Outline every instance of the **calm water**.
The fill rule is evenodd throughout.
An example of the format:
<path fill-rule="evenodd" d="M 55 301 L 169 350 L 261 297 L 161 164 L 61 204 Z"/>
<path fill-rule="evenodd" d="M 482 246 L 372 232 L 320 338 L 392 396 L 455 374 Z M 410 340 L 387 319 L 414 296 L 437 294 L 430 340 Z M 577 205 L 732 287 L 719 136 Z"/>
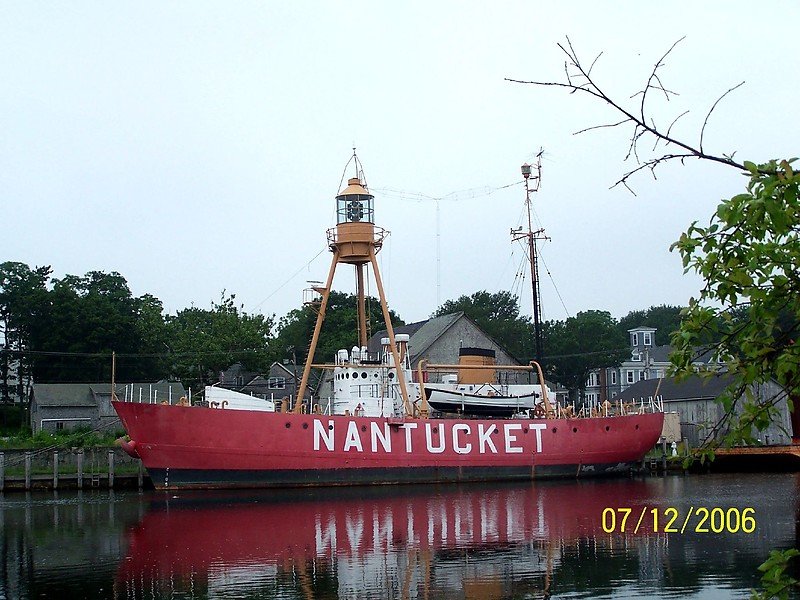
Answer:
<path fill-rule="evenodd" d="M 764 475 L 725 475 L 503 485 L 327 489 L 313 491 L 180 493 L 92 492 L 0 495 L 1 558 L 0 598 L 428 598 L 744 598 L 758 582 L 757 568 L 771 549 L 798 545 L 799 476 L 794 474 Z M 718 510 L 704 525 L 709 532 L 695 532 L 700 519 L 690 516 L 683 533 L 663 533 L 672 512 L 654 523 L 652 508 L 678 510 L 673 527 L 680 529 L 688 513 L 700 507 L 730 509 L 726 523 Z M 739 510 L 754 508 L 754 533 L 712 532 L 741 525 Z M 606 533 L 603 528 L 603 510 L 607 508 L 632 508 L 625 534 L 619 532 L 623 512 L 606 513 Z"/>

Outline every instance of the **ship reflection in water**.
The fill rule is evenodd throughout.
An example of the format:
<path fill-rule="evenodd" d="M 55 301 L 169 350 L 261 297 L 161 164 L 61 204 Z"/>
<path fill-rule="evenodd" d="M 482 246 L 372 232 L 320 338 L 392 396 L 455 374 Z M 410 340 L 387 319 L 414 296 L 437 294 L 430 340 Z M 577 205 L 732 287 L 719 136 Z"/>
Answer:
<path fill-rule="evenodd" d="M 794 509 L 796 482 L 792 476 L 782 476 L 784 515 L 780 518 L 753 498 L 756 488 L 744 490 L 735 478 L 703 497 L 707 506 L 754 506 L 758 526 L 755 534 L 686 532 L 683 536 L 655 531 L 649 511 L 634 534 L 637 518 L 646 507 L 688 509 L 694 499 L 674 495 L 670 489 L 692 487 L 687 479 L 622 480 L 428 488 L 359 488 L 274 492 L 189 493 L 157 497 L 139 523 L 127 531 L 127 552 L 117 572 L 114 586 L 117 597 L 136 598 L 186 597 L 421 598 L 595 597 L 609 594 L 654 597 L 690 593 L 705 597 L 731 597 L 736 589 L 745 595 L 757 582 L 756 567 L 770 548 L 795 544 Z M 603 511 L 608 507 L 633 509 L 626 534 L 604 532 Z"/>

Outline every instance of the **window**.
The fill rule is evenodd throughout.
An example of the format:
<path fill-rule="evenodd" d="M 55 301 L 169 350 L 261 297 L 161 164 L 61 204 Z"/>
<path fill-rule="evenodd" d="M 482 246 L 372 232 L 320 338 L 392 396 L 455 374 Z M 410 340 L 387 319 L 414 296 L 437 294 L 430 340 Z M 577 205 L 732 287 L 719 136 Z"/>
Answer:
<path fill-rule="evenodd" d="M 597 373 L 592 372 L 591 374 L 590 372 L 587 381 L 587 387 L 592 387 L 597 385 Z"/>
<path fill-rule="evenodd" d="M 638 333 L 632 333 L 631 336 L 631 342 L 632 346 L 638 346 Z"/>
<path fill-rule="evenodd" d="M 647 379 L 647 374 L 645 370 L 639 370 L 639 381 Z"/>
<path fill-rule="evenodd" d="M 634 382 L 634 372 L 633 370 L 629 370 L 626 372 L 627 376 L 627 383 L 629 384 L 633 384 Z"/>
<path fill-rule="evenodd" d="M 286 381 L 284 377 L 270 377 L 268 380 L 268 389 L 285 389 L 285 381 Z"/>
<path fill-rule="evenodd" d="M 617 376 L 616 371 L 611 371 L 610 376 L 610 380 L 612 385 L 616 385 L 617 381 Z"/>
<path fill-rule="evenodd" d="M 644 332 L 643 335 L 643 345 L 648 346 L 652 345 L 652 337 L 650 332 Z"/>

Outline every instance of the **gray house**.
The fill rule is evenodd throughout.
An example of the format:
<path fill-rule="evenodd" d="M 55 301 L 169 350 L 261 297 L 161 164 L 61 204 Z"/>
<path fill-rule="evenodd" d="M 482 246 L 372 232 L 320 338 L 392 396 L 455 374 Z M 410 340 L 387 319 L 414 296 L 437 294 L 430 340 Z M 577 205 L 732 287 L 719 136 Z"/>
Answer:
<path fill-rule="evenodd" d="M 56 431 L 81 427 L 111 431 L 120 426 L 120 422 L 111 404 L 111 389 L 109 384 L 34 384 L 31 392 L 30 413 L 30 420 L 32 431 Z M 140 402 L 176 402 L 187 394 L 181 383 L 160 381 L 155 383 L 139 383 L 117 384 L 115 389 L 118 399 Z"/>
<path fill-rule="evenodd" d="M 300 377 L 302 375 L 303 365 L 295 365 L 288 362 L 283 363 L 273 362 L 267 374 L 261 374 L 244 370 L 241 363 L 237 363 L 220 373 L 220 380 L 218 386 L 238 392 L 270 400 L 277 401 L 286 397 L 294 398 Z"/>
<path fill-rule="evenodd" d="M 673 350 L 669 344 L 656 345 L 656 328 L 642 326 L 629 330 L 630 356 L 617 367 L 607 367 L 591 370 L 588 375 L 584 391 L 584 399 L 591 404 L 601 403 L 606 400 L 612 400 L 629 387 L 641 381 L 664 378 L 671 365 L 669 357 Z M 694 362 L 699 369 L 716 370 L 722 366 L 711 352 L 699 353 Z"/>
<path fill-rule="evenodd" d="M 677 412 L 680 418 L 681 436 L 692 446 L 698 446 L 715 433 L 719 436 L 722 432 L 715 432 L 714 428 L 725 415 L 725 408 L 715 401 L 731 382 L 732 378 L 723 372 L 708 378 L 695 376 L 679 383 L 671 378 L 643 380 L 628 387 L 610 402 L 645 402 L 657 395 L 662 397 L 664 412 Z M 750 391 L 759 403 L 764 403 L 776 398 L 779 415 L 766 430 L 756 435 L 764 445 L 786 445 L 792 443 L 792 430 L 791 417 L 787 404 L 785 391 L 775 382 L 752 386 Z M 742 400 L 737 403 L 737 411 L 741 412 Z"/>

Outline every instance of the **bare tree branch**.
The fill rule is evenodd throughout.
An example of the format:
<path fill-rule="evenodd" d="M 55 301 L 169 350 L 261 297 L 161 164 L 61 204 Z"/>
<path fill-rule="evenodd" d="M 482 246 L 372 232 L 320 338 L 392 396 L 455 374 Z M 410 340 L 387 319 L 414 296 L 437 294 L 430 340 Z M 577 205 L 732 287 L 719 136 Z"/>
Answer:
<path fill-rule="evenodd" d="M 704 132 L 710 116 L 713 111 L 721 100 L 730 93 L 743 85 L 744 85 L 745 81 L 743 81 L 728 90 L 717 99 L 712 106 L 705 118 L 701 131 L 699 147 L 701 152 L 703 151 L 703 140 Z"/>
<path fill-rule="evenodd" d="M 576 135 L 590 131 L 603 128 L 610 128 L 615 127 L 621 125 L 630 121 L 630 119 L 626 118 L 621 121 L 614 123 L 598 125 L 590 127 L 574 132 L 573 135 Z"/>
<path fill-rule="evenodd" d="M 684 161 L 688 158 L 696 158 L 719 163 L 745 171 L 744 165 L 734 160 L 735 153 L 719 156 L 706 153 L 703 146 L 704 132 L 711 114 L 722 99 L 743 84 L 743 82 L 733 87 L 717 99 L 706 116 L 700 135 L 700 143 L 698 149 L 673 137 L 672 130 L 677 121 L 690 111 L 685 111 L 673 119 L 665 132 L 659 129 L 652 118 L 646 114 L 645 106 L 648 90 L 662 91 L 667 99 L 678 94 L 665 86 L 659 72 L 665 65 L 665 61 L 678 44 L 686 38 L 681 38 L 671 45 L 655 64 L 642 90 L 635 93 L 630 98 L 641 96 L 637 115 L 607 94 L 593 78 L 592 71 L 603 52 L 597 55 L 587 71 L 583 66 L 568 36 L 565 44 L 557 43 L 557 47 L 568 57 L 564 64 L 566 82 L 542 81 L 531 81 L 507 78 L 508 82 L 540 86 L 560 87 L 568 90 L 572 93 L 580 92 L 601 100 L 623 116 L 622 120 L 594 126 L 575 132 L 577 134 L 604 128 L 612 128 L 630 122 L 633 126 L 629 148 L 624 160 L 634 157 L 637 163 L 637 167 L 629 171 L 611 187 L 622 185 L 632 191 L 627 182 L 630 177 L 644 169 L 650 169 L 654 177 L 656 168 L 666 161 L 677 160 Z M 645 135 L 652 135 L 655 139 L 653 150 L 657 148 L 659 143 L 664 142 L 665 149 L 673 146 L 681 150 L 643 161 L 639 157 L 638 144 Z"/>
<path fill-rule="evenodd" d="M 664 61 L 666 58 L 679 43 L 685 39 L 685 36 L 676 41 L 655 64 L 642 93 L 640 109 L 641 122 L 646 122 L 645 113 L 645 103 L 647 91 L 652 87 L 652 82 L 654 78 L 657 78 L 657 70 L 664 65 Z M 666 99 L 669 99 L 668 94 Z"/>

